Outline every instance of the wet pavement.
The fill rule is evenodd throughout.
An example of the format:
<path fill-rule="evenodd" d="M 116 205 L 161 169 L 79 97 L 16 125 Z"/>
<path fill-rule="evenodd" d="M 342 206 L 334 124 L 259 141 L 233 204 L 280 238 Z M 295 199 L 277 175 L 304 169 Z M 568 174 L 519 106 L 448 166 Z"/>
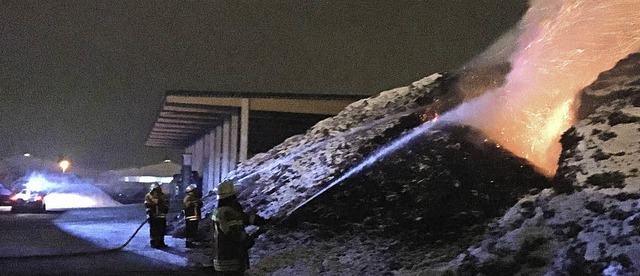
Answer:
<path fill-rule="evenodd" d="M 168 247 L 161 249 L 150 248 L 148 239 L 149 231 L 148 224 L 144 224 L 126 247 L 119 249 L 131 236 L 146 219 L 144 209 L 140 204 L 117 207 L 63 210 L 50 210 L 45 213 L 35 214 L 14 214 L 4 209 L 0 210 L 0 223 L 2 230 L 0 237 L 0 271 L 5 275 L 119 275 L 130 273 L 137 275 L 212 275 L 211 260 L 206 248 L 185 248 L 185 240 L 166 236 L 165 241 Z"/>

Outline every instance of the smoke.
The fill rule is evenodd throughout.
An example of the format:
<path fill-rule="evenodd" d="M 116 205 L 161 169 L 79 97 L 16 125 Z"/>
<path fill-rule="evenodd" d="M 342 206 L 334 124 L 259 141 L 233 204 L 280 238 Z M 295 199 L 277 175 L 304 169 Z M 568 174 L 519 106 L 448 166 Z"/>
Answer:
<path fill-rule="evenodd" d="M 57 209 L 80 208 L 116 206 L 120 204 L 114 200 L 105 193 L 93 185 L 88 181 L 79 179 L 71 175 L 63 175 L 47 174 L 43 172 L 32 172 L 24 178 L 23 188 L 29 190 L 44 192 L 46 193 L 44 201 L 48 209 Z"/>
<path fill-rule="evenodd" d="M 578 105 L 577 98 L 580 91 L 595 80 L 598 74 L 611 68 L 620 60 L 640 49 L 640 0 L 610 0 L 604 1 L 582 0 L 532 0 L 529 9 L 519 24 L 510 32 L 506 34 L 485 52 L 462 69 L 462 77 L 458 88 L 468 101 L 452 111 L 452 115 L 460 122 L 479 129 L 489 137 L 514 154 L 527 159 L 547 175 L 554 175 L 561 148 L 559 141 L 560 135 L 573 124 L 575 111 Z"/>

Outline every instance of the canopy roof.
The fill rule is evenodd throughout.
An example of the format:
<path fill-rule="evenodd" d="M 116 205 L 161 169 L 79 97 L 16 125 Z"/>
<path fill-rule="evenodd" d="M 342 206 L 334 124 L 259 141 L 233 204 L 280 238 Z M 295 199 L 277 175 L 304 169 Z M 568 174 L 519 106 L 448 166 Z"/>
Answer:
<path fill-rule="evenodd" d="M 221 92 L 172 90 L 166 92 L 165 99 L 150 132 L 145 145 L 150 147 L 169 148 L 185 148 L 221 124 L 226 116 L 239 113 L 244 101 L 249 100 L 249 122 L 251 135 L 265 137 L 282 136 L 281 131 L 299 126 L 307 128 L 312 124 L 324 118 L 335 115 L 353 102 L 369 96 L 361 95 L 298 94 L 288 93 Z M 270 127 L 260 127 L 266 125 Z"/>
<path fill-rule="evenodd" d="M 179 164 L 165 161 L 161 163 L 149 165 L 137 168 L 133 168 L 118 170 L 114 170 L 107 172 L 107 173 L 123 177 L 141 176 L 164 177 L 171 177 L 175 174 L 180 173 L 182 166 Z"/>

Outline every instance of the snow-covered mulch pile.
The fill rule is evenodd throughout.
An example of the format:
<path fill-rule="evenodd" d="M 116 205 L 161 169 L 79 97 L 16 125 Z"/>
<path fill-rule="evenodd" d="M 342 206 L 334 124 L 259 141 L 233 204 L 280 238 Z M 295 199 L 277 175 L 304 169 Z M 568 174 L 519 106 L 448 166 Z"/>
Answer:
<path fill-rule="evenodd" d="M 251 252 L 252 266 L 249 275 L 381 275 L 385 274 L 430 275 L 457 273 L 464 275 L 539 275 L 544 274 L 607 275 L 640 273 L 640 187 L 638 170 L 640 145 L 640 54 L 636 54 L 601 75 L 596 82 L 584 90 L 578 121 L 562 138 L 563 150 L 553 188 L 524 161 L 497 147 L 476 130 L 464 126 L 436 124 L 423 130 L 410 141 L 333 186 L 335 179 L 380 150 L 422 126 L 420 114 L 440 101 L 458 102 L 457 92 L 451 92 L 450 79 L 434 75 L 406 87 L 383 92 L 378 96 L 356 102 L 337 116 L 320 122 L 305 134 L 293 137 L 266 153 L 255 157 L 240 166 L 232 175 L 240 191 L 240 199 L 247 210 L 255 210 L 265 217 L 284 219 L 278 226 L 260 237 Z M 215 206 L 215 200 L 207 198 L 205 213 Z"/>
<path fill-rule="evenodd" d="M 383 92 L 378 96 L 358 101 L 350 105 L 335 117 L 328 118 L 318 123 L 302 135 L 293 136 L 264 154 L 260 154 L 241 164 L 227 177 L 234 180 L 240 192 L 239 198 L 247 208 L 255 210 L 265 217 L 282 217 L 302 202 L 312 197 L 319 191 L 326 187 L 333 179 L 381 145 L 400 134 L 407 126 L 406 118 L 422 111 L 422 102 L 428 101 L 441 91 L 437 89 L 441 75 L 436 74 L 416 82 L 410 86 Z M 212 208 L 213 201 L 205 205 L 205 209 Z"/>

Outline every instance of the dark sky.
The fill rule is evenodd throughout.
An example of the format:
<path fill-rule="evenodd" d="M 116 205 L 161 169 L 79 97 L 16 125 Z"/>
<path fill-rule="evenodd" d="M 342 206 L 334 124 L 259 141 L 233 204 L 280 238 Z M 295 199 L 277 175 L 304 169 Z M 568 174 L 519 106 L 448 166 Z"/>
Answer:
<path fill-rule="evenodd" d="M 479 53 L 518 20 L 526 7 L 526 1 L 482 0 L 380 1 L 237 1 L 0 1 L 0 158 L 29 152 L 38 157 L 54 159 L 61 155 L 69 156 L 77 166 L 95 169 L 113 169 L 157 163 L 165 157 L 179 157 L 175 150 L 145 148 L 144 143 L 163 99 L 164 91 L 171 89 L 350 94 L 371 94 L 408 84 L 432 73 L 453 70 Z"/>

